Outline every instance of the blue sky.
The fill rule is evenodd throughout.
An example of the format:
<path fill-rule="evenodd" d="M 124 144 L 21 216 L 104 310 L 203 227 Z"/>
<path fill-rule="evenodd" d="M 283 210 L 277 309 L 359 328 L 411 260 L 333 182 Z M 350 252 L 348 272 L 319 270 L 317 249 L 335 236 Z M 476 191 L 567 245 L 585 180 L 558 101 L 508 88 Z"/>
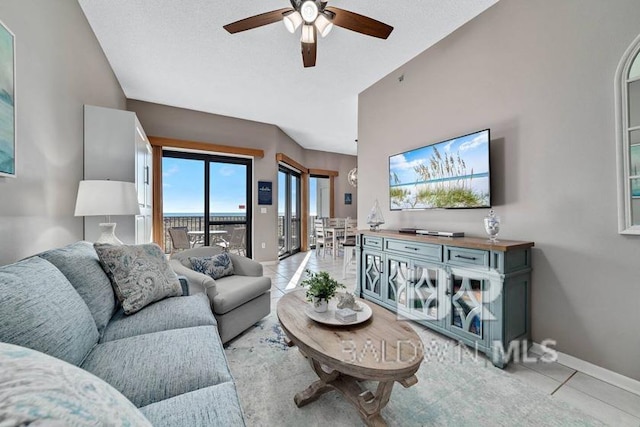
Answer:
<path fill-rule="evenodd" d="M 395 172 L 402 184 L 414 183 L 417 180 L 421 180 L 414 170 L 414 166 L 421 164 L 427 164 L 433 152 L 433 146 L 437 147 L 441 155 L 445 153 L 452 154 L 456 158 L 458 152 L 466 165 L 466 169 L 469 174 L 473 168 L 474 174 L 488 172 L 488 160 L 487 156 L 488 132 L 483 132 L 469 135 L 400 154 L 390 157 L 390 173 Z M 390 176 L 390 182 L 392 186 L 396 184 Z"/>
<path fill-rule="evenodd" d="M 204 213 L 204 162 L 200 160 L 180 159 L 164 157 L 163 162 L 163 212 L 168 213 Z M 211 185 L 210 212 L 215 213 L 233 213 L 246 212 L 246 208 L 241 210 L 240 205 L 244 205 L 246 201 L 246 166 L 226 163 L 211 163 L 211 172 L 210 177 Z"/>
<path fill-rule="evenodd" d="M 163 213 L 204 213 L 204 164 L 203 160 L 182 159 L 163 157 Z M 218 163 L 211 163 L 211 190 L 212 194 L 210 212 L 215 213 L 233 213 L 246 212 L 245 208 L 240 210 L 240 205 L 245 203 L 246 176 L 245 165 Z M 316 215 L 316 204 L 317 180 L 312 178 L 309 182 L 310 215 Z M 277 208 L 283 212 L 285 192 L 281 190 L 281 185 L 277 184 L 278 190 L 277 206 L 275 198 L 273 209 Z"/>

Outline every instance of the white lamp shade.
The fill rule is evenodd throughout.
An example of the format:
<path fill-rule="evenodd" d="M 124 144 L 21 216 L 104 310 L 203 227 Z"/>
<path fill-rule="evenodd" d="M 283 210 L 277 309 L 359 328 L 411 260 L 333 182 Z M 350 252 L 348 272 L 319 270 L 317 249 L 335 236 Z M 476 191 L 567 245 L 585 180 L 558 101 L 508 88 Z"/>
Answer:
<path fill-rule="evenodd" d="M 304 43 L 313 43 L 315 42 L 315 38 L 314 29 L 313 25 L 308 25 L 304 24 L 302 28 L 302 33 L 301 42 Z"/>
<path fill-rule="evenodd" d="M 297 11 L 293 11 L 286 14 L 283 19 L 283 22 L 285 26 L 290 33 L 294 33 L 299 27 L 302 24 L 303 20 L 299 12 Z"/>
<path fill-rule="evenodd" d="M 319 33 L 323 38 L 327 35 L 328 35 L 331 30 L 333 27 L 333 23 L 323 14 L 319 14 L 315 22 L 315 25 Z"/>
<path fill-rule="evenodd" d="M 75 216 L 98 216 L 121 215 L 139 215 L 140 211 L 137 196 L 137 192 L 134 184 L 129 182 L 102 180 L 86 180 L 79 183 L 78 193 L 76 203 Z"/>

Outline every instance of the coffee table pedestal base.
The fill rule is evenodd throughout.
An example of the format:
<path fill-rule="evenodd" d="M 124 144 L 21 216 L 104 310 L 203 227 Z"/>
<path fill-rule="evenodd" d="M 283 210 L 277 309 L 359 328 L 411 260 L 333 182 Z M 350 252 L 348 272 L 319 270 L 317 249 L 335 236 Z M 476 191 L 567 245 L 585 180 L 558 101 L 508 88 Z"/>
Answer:
<path fill-rule="evenodd" d="M 294 400 L 297 406 L 301 407 L 316 400 L 323 394 L 332 390 L 337 390 L 357 409 L 361 417 L 368 426 L 388 426 L 380 414 L 381 410 L 385 407 L 389 400 L 395 380 L 405 387 L 409 387 L 417 383 L 417 379 L 414 375 L 408 378 L 388 381 L 379 381 L 375 393 L 360 386 L 357 378 L 339 372 L 335 370 L 327 372 L 323 369 L 323 365 L 317 361 L 310 358 L 311 366 L 320 379 L 312 384 L 303 391 L 296 394 Z"/>

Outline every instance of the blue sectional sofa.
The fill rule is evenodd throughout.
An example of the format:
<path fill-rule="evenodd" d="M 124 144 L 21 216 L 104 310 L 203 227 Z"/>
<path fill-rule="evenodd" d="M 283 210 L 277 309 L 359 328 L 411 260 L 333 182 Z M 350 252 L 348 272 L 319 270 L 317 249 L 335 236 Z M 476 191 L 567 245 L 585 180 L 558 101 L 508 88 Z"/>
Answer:
<path fill-rule="evenodd" d="M 131 315 L 124 315 L 117 302 L 109 279 L 101 267 L 93 246 L 87 242 L 79 242 L 62 248 L 51 250 L 34 257 L 0 268 L 0 341 L 36 350 L 79 367 L 107 382 L 134 404 L 154 426 L 241 426 L 245 424 L 234 382 L 228 367 L 214 316 L 206 294 L 200 293 L 169 298 L 156 302 Z"/>

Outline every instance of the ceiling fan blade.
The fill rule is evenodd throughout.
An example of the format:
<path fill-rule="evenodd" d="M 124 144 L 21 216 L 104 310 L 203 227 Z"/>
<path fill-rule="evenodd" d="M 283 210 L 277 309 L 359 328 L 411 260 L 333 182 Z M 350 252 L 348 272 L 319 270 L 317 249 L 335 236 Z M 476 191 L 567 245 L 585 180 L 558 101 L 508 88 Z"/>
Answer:
<path fill-rule="evenodd" d="M 252 29 L 277 22 L 283 19 L 283 14 L 293 10 L 292 8 L 284 8 L 246 18 L 226 25 L 223 28 L 232 34 Z"/>
<path fill-rule="evenodd" d="M 306 43 L 302 42 L 301 44 L 302 48 L 302 52 L 303 62 L 305 68 L 314 67 L 316 63 L 317 49 L 317 38 L 314 37 L 314 43 Z"/>
<path fill-rule="evenodd" d="M 383 39 L 387 39 L 393 30 L 393 27 L 381 22 L 365 16 L 352 12 L 334 7 L 328 6 L 324 9 L 329 11 L 335 14 L 335 15 L 332 21 L 334 25 L 367 35 Z"/>

